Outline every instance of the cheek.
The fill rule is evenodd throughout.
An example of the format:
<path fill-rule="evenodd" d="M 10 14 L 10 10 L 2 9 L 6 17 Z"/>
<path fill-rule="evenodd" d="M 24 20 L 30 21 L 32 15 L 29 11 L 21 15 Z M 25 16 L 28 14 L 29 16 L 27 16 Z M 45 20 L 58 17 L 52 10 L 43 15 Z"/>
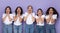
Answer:
<path fill-rule="evenodd" d="M 10 12 L 10 10 L 6 10 L 6 12 Z"/>
<path fill-rule="evenodd" d="M 53 14 L 53 12 L 49 12 L 49 14 Z"/>

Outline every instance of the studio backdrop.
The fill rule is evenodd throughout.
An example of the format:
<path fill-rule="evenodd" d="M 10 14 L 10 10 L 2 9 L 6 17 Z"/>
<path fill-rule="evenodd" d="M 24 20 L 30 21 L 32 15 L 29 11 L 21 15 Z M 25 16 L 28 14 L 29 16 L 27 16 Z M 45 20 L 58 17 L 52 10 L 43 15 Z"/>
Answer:
<path fill-rule="evenodd" d="M 21 6 L 22 7 L 24 12 L 28 11 L 27 10 L 27 6 L 29 5 L 32 5 L 33 6 L 33 10 L 36 14 L 37 9 L 40 8 L 43 10 L 44 14 L 45 14 L 45 13 L 49 6 L 50 7 L 54 7 L 59 13 L 59 15 L 60 15 L 60 0 L 0 0 L 0 33 L 4 32 L 2 30 L 3 23 L 2 25 L 2 15 L 5 11 L 5 7 L 8 6 L 10 6 L 12 9 L 13 14 L 15 10 L 15 9 L 17 6 Z M 56 25 L 56 32 L 59 33 L 60 33 L 60 16 L 59 17 L 59 19 L 57 21 L 55 27 Z"/>

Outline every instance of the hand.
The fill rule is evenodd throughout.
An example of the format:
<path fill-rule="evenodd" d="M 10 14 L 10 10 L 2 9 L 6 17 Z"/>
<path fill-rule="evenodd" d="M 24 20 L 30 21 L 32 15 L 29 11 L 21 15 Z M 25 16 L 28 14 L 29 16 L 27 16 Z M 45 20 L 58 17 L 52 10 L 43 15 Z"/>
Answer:
<path fill-rule="evenodd" d="M 14 21 L 18 20 L 17 19 L 17 16 L 14 16 Z"/>
<path fill-rule="evenodd" d="M 22 18 L 20 16 L 19 21 L 22 22 Z"/>

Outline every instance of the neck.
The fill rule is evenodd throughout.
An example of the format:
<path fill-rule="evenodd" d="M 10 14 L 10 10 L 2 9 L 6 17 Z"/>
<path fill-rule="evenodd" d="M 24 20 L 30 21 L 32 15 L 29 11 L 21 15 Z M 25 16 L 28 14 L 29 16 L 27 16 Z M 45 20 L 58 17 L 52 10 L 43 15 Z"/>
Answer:
<path fill-rule="evenodd" d="M 20 16 L 22 14 L 17 14 L 17 16 Z"/>
<path fill-rule="evenodd" d="M 39 17 L 43 15 L 38 15 Z"/>
<path fill-rule="evenodd" d="M 10 13 L 5 13 L 8 14 Z"/>

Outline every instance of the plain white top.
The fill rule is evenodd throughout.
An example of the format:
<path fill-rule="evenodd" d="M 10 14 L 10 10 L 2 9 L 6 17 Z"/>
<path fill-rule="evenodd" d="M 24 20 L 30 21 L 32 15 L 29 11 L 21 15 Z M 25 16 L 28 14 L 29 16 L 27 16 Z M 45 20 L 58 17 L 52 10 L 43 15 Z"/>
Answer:
<path fill-rule="evenodd" d="M 42 26 L 44 26 L 44 21 L 42 24 L 40 20 L 38 24 L 37 22 L 37 25 Z M 45 15 L 42 15 L 41 18 L 45 18 Z M 40 18 L 38 17 L 40 16 L 36 16 L 36 19 Z"/>
<path fill-rule="evenodd" d="M 55 13 L 52 17 L 53 19 L 57 19 L 57 15 Z M 51 21 L 47 24 L 53 25 L 55 23 L 51 23 Z M 49 15 L 45 15 L 47 16 L 44 18 L 48 19 L 49 17 Z"/>
<path fill-rule="evenodd" d="M 29 14 L 29 16 L 27 12 L 23 15 L 26 16 L 28 15 L 26 22 L 26 24 L 30 25 L 33 24 L 32 17 L 32 16 L 35 17 L 35 13 Z"/>
<path fill-rule="evenodd" d="M 18 26 L 22 24 L 23 23 L 19 21 L 19 19 L 20 17 L 23 18 L 23 16 L 21 16 L 19 17 L 18 17 L 16 21 L 15 20 L 14 25 Z"/>
<path fill-rule="evenodd" d="M 7 25 L 12 24 L 12 21 L 14 20 L 10 21 L 9 20 L 8 15 L 3 23 Z M 12 19 L 13 19 L 13 14 L 9 14 Z M 3 14 L 2 18 L 4 18 L 6 15 L 7 14 Z"/>

